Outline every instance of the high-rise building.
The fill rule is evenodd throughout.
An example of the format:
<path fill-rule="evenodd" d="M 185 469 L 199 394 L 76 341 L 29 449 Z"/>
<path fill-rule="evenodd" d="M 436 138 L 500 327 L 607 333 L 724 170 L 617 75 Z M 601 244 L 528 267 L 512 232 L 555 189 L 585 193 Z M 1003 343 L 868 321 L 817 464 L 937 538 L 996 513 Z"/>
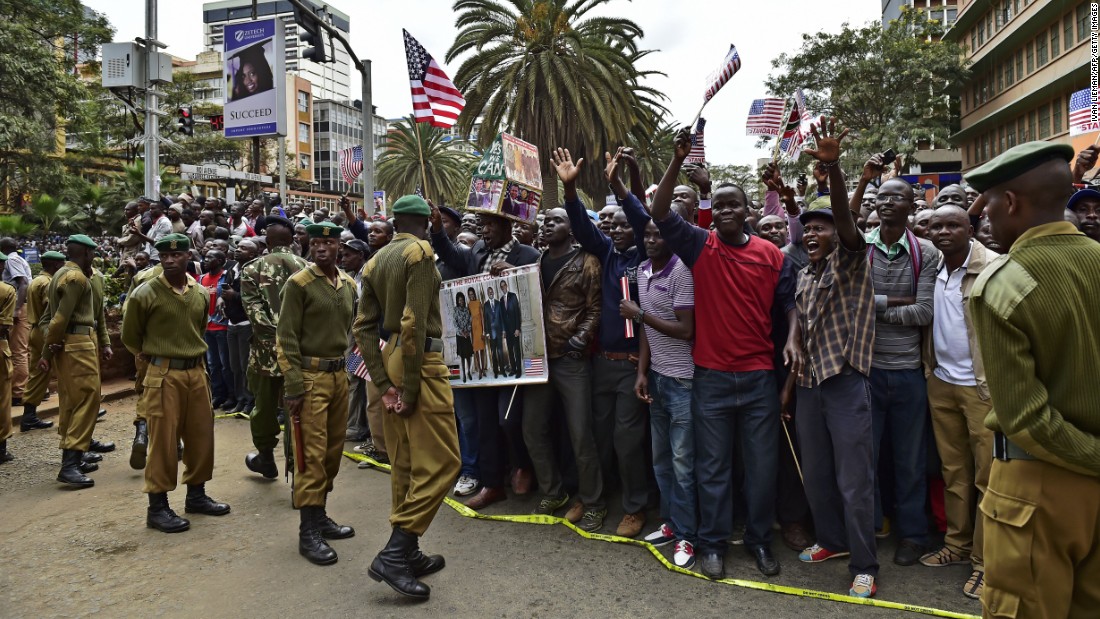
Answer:
<path fill-rule="evenodd" d="M 1068 129 L 1068 108 L 1071 94 L 1090 85 L 1089 63 L 1090 15 L 1089 3 L 1082 0 L 958 0 L 958 19 L 943 38 L 964 44 L 971 64 L 971 77 L 964 87 L 961 98 L 961 130 L 951 137 L 961 147 L 964 171 L 982 164 L 1009 148 L 1026 141 L 1043 140 L 1072 144 L 1077 151 L 1092 143 L 1096 132 L 1071 138 Z"/>
<path fill-rule="evenodd" d="M 321 191 L 343 193 L 350 190 L 341 171 L 339 159 L 340 151 L 363 144 L 363 115 L 361 101 L 345 101 L 316 99 L 314 103 L 313 140 L 314 156 L 314 178 L 318 183 Z M 363 154 L 374 159 L 386 140 L 386 120 L 375 113 L 372 117 L 372 146 L 374 152 Z M 350 188 L 351 193 L 363 194 L 363 183 L 361 174 Z"/>
<path fill-rule="evenodd" d="M 956 21 L 958 0 L 882 0 L 882 23 L 885 28 L 891 21 L 899 18 L 905 9 L 916 9 L 926 12 L 930 19 L 938 21 L 948 28 Z"/>
<path fill-rule="evenodd" d="M 334 62 L 320 64 L 301 58 L 300 50 L 304 48 L 299 38 L 301 27 L 295 22 L 293 8 L 290 2 L 267 0 L 257 3 L 257 17 L 261 19 L 275 17 L 284 21 L 286 60 L 287 73 L 296 73 L 312 83 L 312 94 L 315 99 L 329 99 L 346 100 L 350 98 L 350 57 L 339 43 L 331 46 Z M 252 0 L 224 0 L 203 4 L 204 38 L 205 50 L 222 52 L 223 48 L 223 30 L 226 25 L 252 20 Z M 325 1 L 303 0 L 304 4 L 322 12 L 326 20 L 345 37 L 349 39 L 350 17 Z"/>

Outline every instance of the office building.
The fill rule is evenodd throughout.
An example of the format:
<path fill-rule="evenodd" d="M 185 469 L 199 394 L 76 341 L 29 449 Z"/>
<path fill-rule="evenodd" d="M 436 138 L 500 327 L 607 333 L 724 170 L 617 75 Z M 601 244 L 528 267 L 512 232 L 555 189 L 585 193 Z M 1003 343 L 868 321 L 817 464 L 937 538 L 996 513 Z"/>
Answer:
<path fill-rule="evenodd" d="M 314 131 L 314 177 L 321 191 L 343 193 L 349 190 L 340 168 L 339 155 L 340 151 L 363 144 L 363 113 L 360 101 L 316 99 L 314 103 L 313 127 Z M 373 113 L 372 141 L 373 152 L 364 154 L 374 160 L 386 141 L 386 120 Z M 350 188 L 351 193 L 362 194 L 364 188 L 361 175 Z"/>

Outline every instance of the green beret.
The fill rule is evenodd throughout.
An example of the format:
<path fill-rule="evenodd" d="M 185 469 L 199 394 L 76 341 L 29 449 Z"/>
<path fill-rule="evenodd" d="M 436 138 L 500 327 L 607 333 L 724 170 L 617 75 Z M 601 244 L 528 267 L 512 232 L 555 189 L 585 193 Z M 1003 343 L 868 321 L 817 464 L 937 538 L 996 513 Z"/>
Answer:
<path fill-rule="evenodd" d="M 1045 141 L 1032 141 L 1011 148 L 981 166 L 965 174 L 965 179 L 977 192 L 983 192 L 995 186 L 1019 176 L 1053 159 L 1060 159 L 1071 162 L 1075 154 L 1073 147 L 1067 144 L 1062 144 Z"/>
<path fill-rule="evenodd" d="M 41 257 L 42 260 L 58 260 L 65 261 L 67 256 L 59 252 L 55 251 L 49 251 L 42 254 Z"/>
<path fill-rule="evenodd" d="M 164 236 L 153 245 L 157 251 L 190 251 L 190 240 L 188 236 L 178 233 L 173 233 Z"/>
<path fill-rule="evenodd" d="M 324 222 L 311 224 L 306 226 L 307 232 L 311 238 L 331 238 L 339 240 L 344 229 L 340 226 L 332 222 L 326 221 Z"/>
<path fill-rule="evenodd" d="M 392 210 L 394 214 L 401 214 L 416 215 L 428 217 L 431 213 L 431 209 L 425 200 L 419 196 L 415 195 L 405 195 L 397 200 L 393 205 Z"/>
<path fill-rule="evenodd" d="M 88 236 L 83 234 L 76 234 L 68 237 L 66 244 L 78 244 L 93 248 L 98 248 L 97 244 Z"/>

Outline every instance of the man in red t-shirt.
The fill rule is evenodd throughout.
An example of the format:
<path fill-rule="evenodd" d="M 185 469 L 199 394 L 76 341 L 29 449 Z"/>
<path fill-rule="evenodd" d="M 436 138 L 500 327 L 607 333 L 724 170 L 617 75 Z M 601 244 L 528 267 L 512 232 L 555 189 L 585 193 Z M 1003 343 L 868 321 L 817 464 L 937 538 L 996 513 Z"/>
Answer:
<path fill-rule="evenodd" d="M 724 554 L 733 532 L 733 444 L 739 439 L 743 456 L 745 493 L 748 510 L 744 545 L 764 575 L 777 575 L 781 567 L 770 551 L 774 518 L 779 428 L 779 404 L 774 374 L 771 313 L 773 304 L 780 303 L 791 327 L 789 332 L 795 334 L 794 277 L 782 277 L 783 254 L 772 244 L 744 232 L 749 203 L 742 188 L 728 183 L 720 185 L 712 195 L 711 210 L 715 230 L 710 231 L 691 225 L 670 209 L 673 192 L 680 169 L 692 146 L 687 128 L 676 135 L 675 154 L 655 194 L 651 215 L 667 244 L 692 271 L 695 284 L 696 337 L 693 358 L 696 366 L 692 389 L 692 414 L 695 431 L 699 519 L 697 551 L 705 577 L 724 578 Z M 794 340 L 789 337 L 783 354 L 788 364 L 800 356 Z"/>
<path fill-rule="evenodd" d="M 228 321 L 219 306 L 226 255 L 221 250 L 211 250 L 206 255 L 204 262 L 204 273 L 198 281 L 210 292 L 209 316 L 205 338 L 208 347 L 207 354 L 207 368 L 210 378 L 213 401 L 212 408 L 216 410 L 226 405 L 231 409 L 236 405 L 232 377 L 228 344 Z"/>

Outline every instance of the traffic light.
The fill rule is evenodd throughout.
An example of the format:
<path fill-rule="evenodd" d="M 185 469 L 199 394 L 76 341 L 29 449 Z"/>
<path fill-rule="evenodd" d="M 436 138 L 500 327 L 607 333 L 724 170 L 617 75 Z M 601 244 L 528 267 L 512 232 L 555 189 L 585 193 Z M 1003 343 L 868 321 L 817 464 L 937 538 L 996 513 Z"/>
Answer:
<path fill-rule="evenodd" d="M 335 60 L 328 56 L 325 47 L 325 40 L 320 22 L 323 18 L 323 8 L 318 8 L 313 11 L 305 11 L 295 6 L 294 10 L 296 22 L 301 26 L 302 31 L 299 37 L 305 48 L 302 52 L 302 58 L 318 63 L 326 63 Z"/>
<path fill-rule="evenodd" d="M 182 133 L 189 136 L 193 135 L 194 131 L 194 120 L 191 106 L 180 106 L 178 109 L 179 120 L 178 118 L 178 132 Z"/>

